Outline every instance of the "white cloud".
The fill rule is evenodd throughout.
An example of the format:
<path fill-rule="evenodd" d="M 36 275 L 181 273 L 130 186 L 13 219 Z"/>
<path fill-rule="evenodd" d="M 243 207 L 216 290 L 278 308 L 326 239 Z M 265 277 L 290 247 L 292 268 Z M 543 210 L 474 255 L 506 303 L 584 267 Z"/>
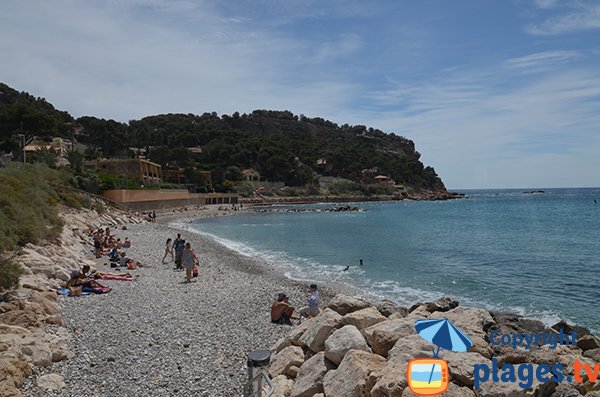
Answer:
<path fill-rule="evenodd" d="M 545 68 L 564 64 L 581 58 L 582 56 L 581 52 L 577 51 L 548 51 L 531 54 L 526 56 L 510 59 L 505 62 L 504 65 L 509 68 L 527 69 L 536 68 L 534 69 Z"/>
<path fill-rule="evenodd" d="M 100 7 L 95 4 L 63 0 L 61 4 L 38 1 L 39 12 L 28 15 L 30 4 L 13 2 L 12 11 L 1 16 L 0 50 L 5 56 L 0 66 L 0 75 L 10 85 L 47 98 L 59 108 L 69 110 L 74 116 L 91 115 L 125 121 L 155 113 L 216 111 L 220 113 L 245 112 L 258 108 L 289 109 L 299 113 L 322 115 L 342 106 L 357 90 L 353 83 L 303 74 L 299 71 L 306 61 L 306 46 L 287 38 L 248 24 L 243 20 L 226 18 L 211 7 L 198 2 L 193 13 L 187 12 L 189 3 L 180 1 L 134 0 L 107 3 L 110 7 Z M 360 45 L 358 36 L 341 36 L 336 49 L 333 44 L 329 55 L 347 53 Z M 147 12 L 139 12 L 139 6 L 147 7 Z M 69 18 L 63 17 L 68 8 Z"/>
<path fill-rule="evenodd" d="M 565 14 L 546 19 L 543 23 L 531 25 L 526 28 L 527 32 L 533 35 L 538 35 L 543 36 L 574 32 L 584 30 L 600 29 L 600 5 L 597 1 L 591 2 L 583 2 L 577 1 L 572 3 L 569 11 Z"/>
<path fill-rule="evenodd" d="M 539 8 L 545 9 L 549 9 L 557 7 L 560 3 L 560 0 L 534 0 L 535 5 Z"/>
<path fill-rule="evenodd" d="M 593 170 L 600 169 L 600 138 L 594 134 L 600 124 L 600 75 L 597 71 L 575 70 L 550 75 L 500 91 L 490 83 L 501 76 L 495 72 L 494 77 L 465 70 L 456 75 L 416 87 L 393 90 L 373 95 L 374 100 L 382 100 L 389 109 L 396 105 L 396 110 L 360 114 L 355 117 L 385 130 L 398 133 L 414 140 L 426 163 L 434 166 L 449 188 L 544 186 L 600 186 L 600 176 Z M 568 170 L 558 172 L 559 164 Z M 470 79 L 471 85 L 461 83 Z"/>
<path fill-rule="evenodd" d="M 340 36 L 338 40 L 334 40 L 322 43 L 317 49 L 314 58 L 313 57 L 314 62 L 320 63 L 356 53 L 363 46 L 363 42 L 358 34 L 345 34 Z"/>

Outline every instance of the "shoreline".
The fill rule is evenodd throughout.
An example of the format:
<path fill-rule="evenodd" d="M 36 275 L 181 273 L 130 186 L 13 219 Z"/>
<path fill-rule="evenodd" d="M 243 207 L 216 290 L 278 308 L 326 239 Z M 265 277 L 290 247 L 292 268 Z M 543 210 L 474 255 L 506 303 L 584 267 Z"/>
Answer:
<path fill-rule="evenodd" d="M 277 340 L 288 334 L 294 328 L 271 324 L 269 312 L 270 304 L 278 292 L 286 292 L 296 308 L 304 306 L 308 285 L 287 279 L 279 269 L 267 263 L 243 256 L 202 235 L 166 226 L 163 222 L 128 225 L 127 231 L 116 230 L 115 234 L 122 238 L 127 236 L 133 241 L 127 255 L 146 264 L 146 268 L 133 272 L 140 275 L 134 282 L 100 281 L 114 289 L 110 293 L 76 298 L 62 297 L 58 299 L 68 336 L 61 335 L 73 357 L 46 367 L 35 367 L 33 376 L 25 381 L 21 389 L 25 396 L 112 395 L 152 396 L 185 393 L 206 396 L 239 396 L 247 377 L 245 366 L 246 354 L 257 348 L 268 349 Z M 164 241 L 180 232 L 200 253 L 200 276 L 194 284 L 183 284 L 184 273 L 172 270 L 172 263 L 164 265 L 159 263 L 164 253 Z M 54 373 L 64 379 L 65 386 L 55 391 L 44 390 L 38 386 L 38 379 Z M 327 286 L 320 289 L 322 306 L 333 296 L 347 291 L 338 286 Z M 95 266 L 100 271 L 114 270 L 103 265 L 104 259 Z"/>
<path fill-rule="evenodd" d="M 245 366 L 246 354 L 256 348 L 268 349 L 277 341 L 287 337 L 298 327 L 271 325 L 268 311 L 270 303 L 277 293 L 283 291 L 289 295 L 294 306 L 302 307 L 307 291 L 307 284 L 286 278 L 284 268 L 240 254 L 208 236 L 172 227 L 167 224 L 179 220 L 183 222 L 206 217 L 236 215 L 247 211 L 220 211 L 215 206 L 203 210 L 178 212 L 159 216 L 157 222 L 128 225 L 128 231 L 115 230 L 118 237 L 128 236 L 133 242 L 129 255 L 146 263 L 147 267 L 135 273 L 140 275 L 135 282 L 101 281 L 114 289 L 108 294 L 76 298 L 58 297 L 65 328 L 49 327 L 48 332 L 65 343 L 73 357 L 46 367 L 34 367 L 34 375 L 25 381 L 21 389 L 25 396 L 66 396 L 78 394 L 124 396 L 130 395 L 141 396 L 188 394 L 206 396 L 238 396 L 247 377 Z M 159 263 L 164 253 L 164 243 L 167 237 L 174 238 L 178 231 L 198 249 L 201 259 L 200 276 L 197 282 L 187 285 L 182 283 L 184 273 L 172 271 L 172 264 L 164 265 Z M 369 295 L 343 281 L 332 285 L 320 286 L 321 308 L 325 307 L 332 297 L 341 294 L 364 297 Z M 38 380 L 49 375 L 56 375 L 64 379 L 64 385 L 54 391 L 40 388 Z M 103 260 L 95 267 L 104 272 Z"/>

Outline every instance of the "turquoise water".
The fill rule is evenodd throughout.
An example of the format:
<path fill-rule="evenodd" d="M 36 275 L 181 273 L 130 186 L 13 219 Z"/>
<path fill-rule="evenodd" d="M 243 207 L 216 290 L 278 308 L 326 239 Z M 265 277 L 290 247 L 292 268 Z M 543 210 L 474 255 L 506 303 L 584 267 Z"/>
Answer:
<path fill-rule="evenodd" d="M 284 265 L 290 278 L 326 284 L 333 281 L 346 281 L 378 296 L 390 298 L 402 304 L 410 304 L 448 294 L 455 296 L 464 304 L 515 311 L 521 314 L 535 316 L 551 323 L 563 318 L 590 327 L 597 333 L 600 329 L 600 312 L 597 308 L 600 296 L 600 189 L 546 189 L 544 194 L 524 194 L 522 190 L 499 190 L 463 191 L 469 198 L 458 200 L 434 202 L 404 202 L 358 203 L 366 212 L 261 213 L 208 219 L 192 224 L 194 229 L 211 235 L 234 250 Z M 316 209 L 335 206 L 322 204 L 302 207 Z M 364 266 L 358 266 L 360 257 L 364 260 Z M 341 270 L 347 265 L 351 265 L 347 272 Z"/>

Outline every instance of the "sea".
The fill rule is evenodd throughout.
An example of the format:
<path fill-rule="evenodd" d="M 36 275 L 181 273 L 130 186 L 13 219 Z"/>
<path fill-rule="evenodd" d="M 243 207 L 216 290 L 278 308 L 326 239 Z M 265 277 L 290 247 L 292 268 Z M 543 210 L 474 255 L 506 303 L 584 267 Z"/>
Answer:
<path fill-rule="evenodd" d="M 585 326 L 600 336 L 600 188 L 553 189 L 462 190 L 466 198 L 446 201 L 404 201 L 348 203 L 365 210 L 361 212 L 331 212 L 327 210 L 344 204 L 327 204 L 275 206 L 268 212 L 200 220 L 187 225 L 195 231 L 209 236 L 239 253 L 268 261 L 281 268 L 290 279 L 322 285 L 345 282 L 373 296 L 390 299 L 404 305 L 433 300 L 445 295 L 453 296 L 462 304 L 512 312 L 540 319 L 550 325 L 562 319 Z"/>

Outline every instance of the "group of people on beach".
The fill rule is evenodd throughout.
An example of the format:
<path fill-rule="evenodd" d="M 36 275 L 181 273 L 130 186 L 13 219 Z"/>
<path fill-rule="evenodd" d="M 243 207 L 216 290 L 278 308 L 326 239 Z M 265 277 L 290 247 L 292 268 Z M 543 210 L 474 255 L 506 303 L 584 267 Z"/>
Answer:
<path fill-rule="evenodd" d="M 194 277 L 198 277 L 198 271 L 199 261 L 197 253 L 192 249 L 190 243 L 181 238 L 181 234 L 179 232 L 174 240 L 168 238 L 166 242 L 165 252 L 161 262 L 164 264 L 167 256 L 171 256 L 171 261 L 175 262 L 175 270 L 185 269 L 186 273 L 186 281 L 184 282 L 190 283 Z"/>
<path fill-rule="evenodd" d="M 109 227 L 96 229 L 90 232 L 93 241 L 94 251 L 96 258 L 99 258 L 113 250 L 117 250 L 129 248 L 131 247 L 131 242 L 126 236 L 124 241 L 111 234 Z"/>
<path fill-rule="evenodd" d="M 304 319 L 311 318 L 317 316 L 320 311 L 319 307 L 320 303 L 318 295 L 318 285 L 313 283 L 309 287 L 310 294 L 309 295 L 306 302 L 307 306 L 302 308 L 298 311 L 298 315 L 293 314 L 296 310 L 295 307 L 290 304 L 288 296 L 282 292 L 278 293 L 277 298 L 271 303 L 271 322 L 282 325 L 284 324 L 293 325 L 295 321 L 299 324 Z"/>

